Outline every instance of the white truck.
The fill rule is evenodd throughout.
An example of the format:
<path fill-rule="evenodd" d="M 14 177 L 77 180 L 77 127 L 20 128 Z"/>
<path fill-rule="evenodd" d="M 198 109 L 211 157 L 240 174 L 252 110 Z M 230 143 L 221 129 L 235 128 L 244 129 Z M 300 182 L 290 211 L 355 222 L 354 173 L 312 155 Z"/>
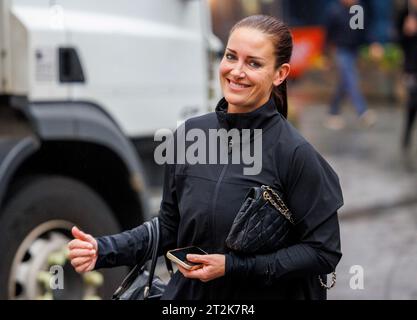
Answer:
<path fill-rule="evenodd" d="M 151 192 L 162 184 L 161 168 L 155 165 L 153 157 L 155 130 L 162 128 L 175 128 L 178 121 L 199 114 L 208 112 L 216 100 L 216 55 L 221 49 L 221 42 L 212 34 L 209 6 L 204 0 L 0 0 L 0 299 L 63 299 L 108 298 L 122 279 L 126 268 L 94 272 L 81 276 L 74 272 L 66 256 L 66 245 L 71 237 L 70 228 L 75 225 L 96 236 L 115 233 L 135 227 L 156 212 L 150 209 Z"/>

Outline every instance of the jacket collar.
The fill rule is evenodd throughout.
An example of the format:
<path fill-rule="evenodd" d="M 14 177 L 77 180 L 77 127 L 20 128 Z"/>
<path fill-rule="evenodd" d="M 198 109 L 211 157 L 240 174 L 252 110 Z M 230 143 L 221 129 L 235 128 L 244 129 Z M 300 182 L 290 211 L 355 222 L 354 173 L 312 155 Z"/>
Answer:
<path fill-rule="evenodd" d="M 263 129 L 269 124 L 271 120 L 279 114 L 277 109 L 273 98 L 271 97 L 266 103 L 257 109 L 251 112 L 245 113 L 228 113 L 228 103 L 223 97 L 219 102 L 216 107 L 215 111 L 221 128 L 228 130 L 235 128 L 240 129 Z"/>

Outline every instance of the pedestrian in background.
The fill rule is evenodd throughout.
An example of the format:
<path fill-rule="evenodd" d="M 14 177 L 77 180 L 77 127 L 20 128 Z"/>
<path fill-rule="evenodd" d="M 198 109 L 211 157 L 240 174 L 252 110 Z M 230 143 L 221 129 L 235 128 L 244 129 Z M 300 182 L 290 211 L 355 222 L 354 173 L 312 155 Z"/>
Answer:
<path fill-rule="evenodd" d="M 400 43 L 404 53 L 404 69 L 407 89 L 408 93 L 406 109 L 406 117 L 403 131 L 402 146 L 404 151 L 408 151 L 410 147 L 412 135 L 412 131 L 417 111 L 417 0 L 409 0 L 407 6 L 400 13 L 397 22 L 397 29 Z"/>
<path fill-rule="evenodd" d="M 368 109 L 367 104 L 359 88 L 359 81 L 356 63 L 358 53 L 358 49 L 365 41 L 363 30 L 351 28 L 350 23 L 352 16 L 350 12 L 351 6 L 358 4 L 358 0 L 340 0 L 330 8 L 326 25 L 326 45 L 328 50 L 334 55 L 339 75 L 338 84 L 330 105 L 329 114 L 325 123 L 326 127 L 337 130 L 341 129 L 345 126 L 345 122 L 340 113 L 340 105 L 345 95 L 350 97 L 355 108 L 359 119 L 363 125 L 370 126 L 374 124 L 376 116 L 374 112 Z"/>

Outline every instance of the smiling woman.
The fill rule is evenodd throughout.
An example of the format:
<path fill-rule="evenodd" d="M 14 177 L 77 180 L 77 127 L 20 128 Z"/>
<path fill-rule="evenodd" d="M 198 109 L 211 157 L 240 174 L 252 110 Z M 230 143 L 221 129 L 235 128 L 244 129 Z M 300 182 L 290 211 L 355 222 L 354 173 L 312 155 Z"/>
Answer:
<path fill-rule="evenodd" d="M 187 120 L 174 135 L 173 155 L 181 145 L 175 142 L 180 135 L 184 137 L 198 129 L 198 136 L 210 137 L 210 130 L 235 130 L 242 133 L 246 130 L 261 130 L 259 149 L 262 157 L 260 169 L 255 175 L 245 174 L 243 162 L 235 163 L 233 149 L 241 143 L 232 138 L 231 148 L 219 148 L 220 156 L 224 156 L 230 161 L 210 163 L 191 163 L 178 161 L 166 164 L 163 195 L 159 215 L 161 235 L 159 254 L 163 254 L 172 249 L 196 246 L 210 254 L 204 255 L 187 255 L 187 261 L 203 265 L 198 270 L 187 270 L 179 265 L 167 286 L 162 299 L 198 300 L 217 299 L 326 299 L 326 288 L 318 277 L 334 271 L 341 257 L 339 228 L 337 210 L 344 204 L 337 175 L 329 165 L 286 119 L 287 109 L 286 80 L 290 70 L 289 63 L 292 51 L 292 37 L 288 28 L 282 21 L 270 16 L 258 15 L 248 17 L 236 24 L 232 30 L 219 70 L 221 85 L 224 96 L 217 105 L 215 112 Z M 246 254 L 227 247 L 226 240 L 237 215 L 248 203 L 242 204 L 251 188 L 266 186 L 281 193 L 296 222 L 294 227 L 288 231 L 289 237 L 288 246 L 266 253 L 257 251 L 253 254 Z M 94 269 L 132 264 L 146 256 L 149 236 L 146 228 L 142 225 L 124 233 L 94 239 L 90 236 L 73 234 L 79 239 L 73 241 L 71 258 L 82 266 L 80 272 L 89 269 L 94 265 Z M 248 150 L 256 150 L 255 137 L 246 140 Z M 244 148 L 238 148 L 240 155 L 245 156 Z M 85 258 L 77 251 L 77 247 L 82 248 Z M 91 254 L 91 244 L 97 249 Z M 284 227 L 279 225 L 276 234 Z M 271 225 L 262 225 L 268 229 Z"/>

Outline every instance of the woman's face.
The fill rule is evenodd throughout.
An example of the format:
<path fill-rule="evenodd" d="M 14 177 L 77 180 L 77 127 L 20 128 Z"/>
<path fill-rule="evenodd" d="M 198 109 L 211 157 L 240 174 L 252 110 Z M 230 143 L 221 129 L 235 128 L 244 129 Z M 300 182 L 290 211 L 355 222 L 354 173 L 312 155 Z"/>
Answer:
<path fill-rule="evenodd" d="M 220 65 L 219 73 L 222 90 L 225 98 L 229 105 L 228 112 L 233 113 L 241 113 L 253 111 L 264 104 L 269 100 L 273 86 L 281 84 L 287 75 L 279 69 L 275 69 L 275 60 L 273 44 L 266 34 L 252 28 L 237 28 L 230 36 L 225 53 Z"/>

